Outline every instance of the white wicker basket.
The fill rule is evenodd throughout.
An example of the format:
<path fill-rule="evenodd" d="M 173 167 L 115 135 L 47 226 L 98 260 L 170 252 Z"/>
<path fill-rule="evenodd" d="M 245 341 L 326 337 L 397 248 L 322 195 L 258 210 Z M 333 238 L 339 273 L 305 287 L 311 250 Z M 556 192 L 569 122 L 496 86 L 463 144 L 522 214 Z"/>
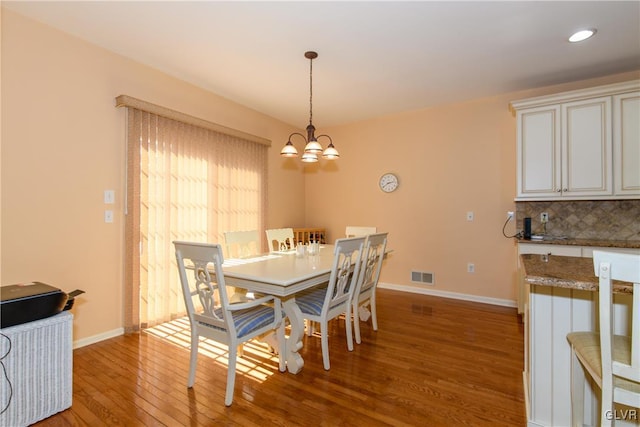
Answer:
<path fill-rule="evenodd" d="M 24 426 L 29 425 L 70 407 L 72 403 L 72 324 L 73 316 L 68 310 L 55 316 L 2 329 L 0 331 L 6 337 L 0 337 L 0 357 L 4 356 L 10 348 L 9 352 L 2 360 L 6 370 L 6 376 L 0 370 L 0 411 L 6 408 L 5 412 L 0 415 L 0 426 Z"/>

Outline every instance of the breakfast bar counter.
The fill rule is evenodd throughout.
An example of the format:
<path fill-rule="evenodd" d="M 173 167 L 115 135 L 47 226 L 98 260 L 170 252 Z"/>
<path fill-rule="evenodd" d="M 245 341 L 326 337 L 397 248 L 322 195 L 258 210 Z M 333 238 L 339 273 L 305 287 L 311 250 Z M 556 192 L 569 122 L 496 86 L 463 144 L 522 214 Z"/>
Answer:
<path fill-rule="evenodd" d="M 598 291 L 598 279 L 595 275 L 593 263 L 593 259 L 580 257 L 546 255 L 528 254 L 523 254 L 521 257 L 525 282 L 531 285 L 536 285 L 557 287 L 589 291 Z M 613 281 L 613 291 L 616 293 L 632 293 L 632 284 L 617 281 Z"/>
<path fill-rule="evenodd" d="M 588 239 L 581 239 L 549 236 L 545 236 L 541 239 L 533 239 L 529 240 L 525 239 L 519 239 L 517 243 L 540 245 L 557 245 L 601 248 L 604 250 L 610 248 L 640 249 L 640 240 L 620 240 Z"/>

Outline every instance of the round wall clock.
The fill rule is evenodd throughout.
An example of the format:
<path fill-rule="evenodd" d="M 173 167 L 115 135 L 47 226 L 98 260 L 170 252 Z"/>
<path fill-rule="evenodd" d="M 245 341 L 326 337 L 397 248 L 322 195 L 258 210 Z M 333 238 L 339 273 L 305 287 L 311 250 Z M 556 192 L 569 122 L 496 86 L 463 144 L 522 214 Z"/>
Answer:
<path fill-rule="evenodd" d="M 389 193 L 395 191 L 398 187 L 399 183 L 396 175 L 392 173 L 386 173 L 380 177 L 379 184 L 380 189 L 384 192 Z"/>

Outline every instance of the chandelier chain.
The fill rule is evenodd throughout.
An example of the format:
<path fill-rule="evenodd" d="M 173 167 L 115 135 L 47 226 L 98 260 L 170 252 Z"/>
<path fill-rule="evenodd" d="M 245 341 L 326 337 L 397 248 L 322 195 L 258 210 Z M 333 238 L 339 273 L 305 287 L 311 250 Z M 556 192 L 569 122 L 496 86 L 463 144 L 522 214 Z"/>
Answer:
<path fill-rule="evenodd" d="M 312 83 L 312 65 L 313 59 L 310 59 L 310 103 L 310 114 L 309 123 L 312 124 L 312 90 L 313 86 Z"/>

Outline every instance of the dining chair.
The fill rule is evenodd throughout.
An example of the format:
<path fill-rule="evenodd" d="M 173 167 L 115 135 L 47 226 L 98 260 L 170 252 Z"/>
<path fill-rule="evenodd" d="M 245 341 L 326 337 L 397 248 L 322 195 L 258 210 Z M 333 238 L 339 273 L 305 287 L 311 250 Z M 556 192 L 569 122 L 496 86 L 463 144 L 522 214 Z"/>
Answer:
<path fill-rule="evenodd" d="M 386 248 L 388 232 L 368 235 L 366 249 L 362 258 L 362 264 L 354 295 L 352 299 L 355 341 L 359 344 L 361 343 L 360 326 L 360 320 L 367 321 L 371 316 L 373 330 L 378 331 L 376 307 L 376 291 Z M 368 304 L 370 310 L 365 310 Z"/>
<path fill-rule="evenodd" d="M 328 284 L 298 293 L 295 297 L 296 302 L 302 313 L 302 318 L 310 322 L 316 322 L 320 325 L 321 343 L 324 370 L 330 370 L 330 365 L 328 343 L 328 321 L 345 313 L 345 324 L 347 339 L 347 346 L 349 351 L 353 351 L 353 342 L 351 324 L 351 301 L 361 265 L 361 257 L 366 249 L 364 237 L 338 239 L 335 243 L 333 261 Z"/>
<path fill-rule="evenodd" d="M 376 233 L 377 231 L 377 227 L 357 226 L 346 226 L 345 233 L 345 237 L 349 238 L 350 237 L 358 237 Z"/>
<path fill-rule="evenodd" d="M 281 301 L 273 296 L 266 296 L 243 303 L 231 303 L 228 297 L 222 265 L 224 260 L 222 246 L 215 244 L 174 241 L 176 259 L 185 303 L 191 328 L 191 347 L 189 371 L 187 385 L 189 389 L 194 386 L 195 374 L 200 337 L 211 339 L 228 346 L 228 361 L 225 406 L 231 406 L 233 398 L 238 347 L 248 341 L 275 329 L 278 344 L 279 370 L 284 373 L 285 367 L 284 353 L 285 347 L 284 323 L 283 319 Z"/>
<path fill-rule="evenodd" d="M 290 249 L 294 249 L 295 245 L 294 240 L 294 233 L 292 228 L 282 228 L 278 229 L 269 229 L 265 230 L 267 240 L 270 252 L 285 251 Z"/>
<path fill-rule="evenodd" d="M 567 335 L 572 351 L 571 386 L 572 422 L 574 426 L 583 426 L 584 403 L 585 371 L 601 389 L 601 405 L 600 426 L 611 426 L 613 418 L 619 418 L 624 411 L 615 407 L 616 402 L 634 408 L 640 408 L 640 255 L 599 251 L 593 251 L 593 258 L 595 273 L 599 278 L 599 305 L 598 312 L 600 332 L 572 332 Z M 614 335 L 612 284 L 613 279 L 633 283 L 631 332 L 630 336 Z"/>
<path fill-rule="evenodd" d="M 246 231 L 229 231 L 224 233 L 226 249 L 226 254 L 228 258 L 245 258 L 260 254 L 260 247 L 258 230 L 248 230 Z"/>
<path fill-rule="evenodd" d="M 249 230 L 245 231 L 232 231 L 224 232 L 226 254 L 227 258 L 247 258 L 258 255 L 261 252 L 260 247 L 258 230 Z M 231 302 L 242 302 L 254 298 L 254 293 L 241 288 L 233 288 L 230 298 Z"/>

